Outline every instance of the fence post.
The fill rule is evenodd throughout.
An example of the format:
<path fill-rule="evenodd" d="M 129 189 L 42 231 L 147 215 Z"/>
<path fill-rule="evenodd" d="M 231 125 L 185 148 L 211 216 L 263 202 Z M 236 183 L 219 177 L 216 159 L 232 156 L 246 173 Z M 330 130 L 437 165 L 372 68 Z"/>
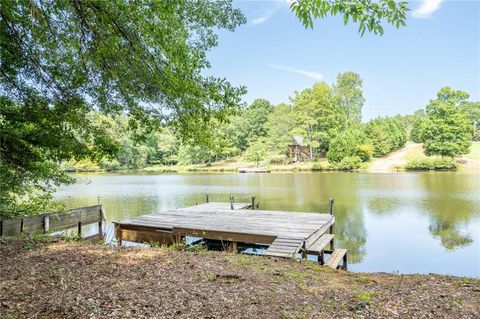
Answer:
<path fill-rule="evenodd" d="M 254 210 L 255 208 L 255 198 L 257 197 L 253 196 L 252 196 L 251 200 L 252 198 L 251 209 Z"/>
<path fill-rule="evenodd" d="M 206 194 L 206 203 L 209 203 L 210 199 L 209 200 L 209 196 L 210 195 Z"/>
<path fill-rule="evenodd" d="M 231 210 L 234 210 L 234 196 L 232 195 L 230 195 L 230 206 Z"/>

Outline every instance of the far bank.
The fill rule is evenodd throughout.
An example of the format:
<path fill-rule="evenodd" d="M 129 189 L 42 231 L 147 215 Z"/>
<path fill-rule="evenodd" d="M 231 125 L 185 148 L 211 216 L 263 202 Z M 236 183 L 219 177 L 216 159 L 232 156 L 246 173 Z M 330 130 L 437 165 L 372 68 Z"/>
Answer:
<path fill-rule="evenodd" d="M 119 167 L 115 169 L 103 169 L 97 164 L 86 161 L 65 165 L 66 170 L 79 173 L 88 172 L 142 171 L 147 172 L 170 173 L 201 172 L 217 172 L 238 173 L 240 168 L 257 167 L 262 167 L 271 172 L 301 172 L 324 171 L 357 171 L 377 173 L 382 172 L 420 171 L 437 170 L 453 170 L 473 172 L 480 172 L 480 142 L 473 142 L 470 153 L 460 158 L 453 160 L 448 158 L 432 157 L 426 157 L 423 151 L 422 144 L 409 142 L 402 148 L 379 158 L 372 158 L 372 160 L 366 163 L 345 162 L 341 163 L 329 163 L 324 157 L 314 161 L 299 162 L 287 164 L 263 162 L 257 163 L 246 161 L 239 157 L 225 160 L 202 164 L 188 165 L 152 165 L 140 168 Z"/>

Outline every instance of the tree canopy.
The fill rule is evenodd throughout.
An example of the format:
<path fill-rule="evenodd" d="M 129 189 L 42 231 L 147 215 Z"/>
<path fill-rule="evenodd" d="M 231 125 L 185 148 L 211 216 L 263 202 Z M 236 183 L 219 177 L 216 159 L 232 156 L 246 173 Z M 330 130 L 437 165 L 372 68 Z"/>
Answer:
<path fill-rule="evenodd" d="M 338 14 L 342 16 L 345 26 L 351 18 L 353 23 L 358 23 L 358 32 L 363 36 L 366 30 L 375 34 L 384 34 L 384 29 L 381 22 L 393 25 L 397 28 L 406 25 L 406 14 L 409 10 L 407 6 L 408 2 L 391 0 L 299 0 L 291 2 L 291 10 L 306 28 L 313 28 L 313 24 L 314 20 L 326 17 L 328 15 L 334 16 Z"/>
<path fill-rule="evenodd" d="M 111 113 L 127 110 L 135 118 L 141 119 L 152 118 L 161 123 L 172 122 L 186 134 L 198 120 L 213 116 L 223 117 L 225 112 L 239 105 L 244 88 L 235 88 L 223 79 L 205 76 L 200 72 L 210 66 L 206 56 L 207 51 L 217 44 L 216 29 L 233 30 L 247 20 L 239 10 L 232 7 L 231 1 L 155 1 L 133 2 L 125 0 L 107 1 L 56 1 L 4 0 L 0 9 L 1 60 L 0 87 L 1 93 L 16 102 L 23 103 L 41 98 L 48 103 L 61 103 L 69 106 L 71 99 L 79 100 L 81 105 Z"/>
<path fill-rule="evenodd" d="M 222 120 L 240 104 L 245 88 L 233 86 L 224 79 L 206 76 L 202 72 L 210 66 L 206 56 L 208 50 L 217 44 L 216 30 L 221 29 L 233 30 L 246 21 L 242 13 L 233 7 L 230 0 L 208 1 L 197 0 L 132 2 L 127 0 L 106 1 L 48 0 L 44 1 L 16 0 L 5 0 L 0 7 L 0 160 L 1 170 L 0 211 L 8 211 L 15 207 L 19 209 L 24 201 L 30 201 L 52 184 L 59 184 L 69 180 L 57 167 L 59 162 L 74 159 L 97 158 L 103 156 L 117 156 L 122 141 L 110 138 L 103 126 L 109 123 L 91 122 L 90 112 L 97 111 L 112 115 L 128 112 L 129 128 L 136 133 L 146 133 L 146 129 L 169 125 L 185 137 L 198 137 L 211 118 Z M 125 157 L 135 154 L 126 152 Z"/>
<path fill-rule="evenodd" d="M 443 87 L 437 94 L 437 98 L 431 101 L 426 107 L 426 111 L 427 117 L 422 127 L 421 138 L 424 143 L 425 155 L 440 155 L 446 157 L 455 157 L 469 152 L 473 133 L 472 128 L 472 123 L 466 112 L 462 109 L 461 105 L 467 102 L 469 97 L 468 93 L 458 90 L 457 92 L 449 87 Z"/>

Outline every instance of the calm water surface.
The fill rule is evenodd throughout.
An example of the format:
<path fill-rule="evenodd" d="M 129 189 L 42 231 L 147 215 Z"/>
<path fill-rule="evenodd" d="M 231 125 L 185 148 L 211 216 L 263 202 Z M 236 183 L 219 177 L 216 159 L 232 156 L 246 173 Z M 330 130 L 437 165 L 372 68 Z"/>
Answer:
<path fill-rule="evenodd" d="M 233 193 L 236 201 L 249 201 L 250 196 L 257 196 L 261 209 L 327 212 L 329 197 L 335 197 L 336 233 L 336 246 L 349 249 L 349 269 L 355 271 L 376 271 L 410 273 L 437 273 L 480 277 L 480 175 L 455 172 L 378 174 L 366 173 L 289 173 L 281 174 L 155 175 L 80 175 L 77 184 L 59 190 L 56 198 L 65 200 L 70 207 L 96 204 L 99 195 L 106 209 L 108 221 L 133 216 L 164 211 L 205 201 L 205 194 L 210 194 L 212 201 L 228 201 L 229 195 Z"/>

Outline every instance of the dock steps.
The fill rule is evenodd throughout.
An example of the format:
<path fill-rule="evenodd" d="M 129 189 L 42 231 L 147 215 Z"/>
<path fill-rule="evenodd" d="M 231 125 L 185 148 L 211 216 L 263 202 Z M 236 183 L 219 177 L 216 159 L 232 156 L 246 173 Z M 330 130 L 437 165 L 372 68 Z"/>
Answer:
<path fill-rule="evenodd" d="M 325 264 L 325 266 L 329 267 L 333 269 L 337 269 L 342 261 L 343 259 L 343 268 L 346 268 L 347 264 L 347 249 L 335 249 Z"/>
<path fill-rule="evenodd" d="M 324 234 L 320 237 L 313 243 L 309 246 L 305 247 L 308 254 L 319 254 L 324 250 L 327 245 L 329 245 L 334 238 L 334 234 Z"/>
<path fill-rule="evenodd" d="M 300 250 L 303 244 L 304 240 L 301 238 L 277 237 L 264 253 L 263 255 L 268 256 L 288 258 L 292 258 L 296 256 L 296 255 Z"/>

